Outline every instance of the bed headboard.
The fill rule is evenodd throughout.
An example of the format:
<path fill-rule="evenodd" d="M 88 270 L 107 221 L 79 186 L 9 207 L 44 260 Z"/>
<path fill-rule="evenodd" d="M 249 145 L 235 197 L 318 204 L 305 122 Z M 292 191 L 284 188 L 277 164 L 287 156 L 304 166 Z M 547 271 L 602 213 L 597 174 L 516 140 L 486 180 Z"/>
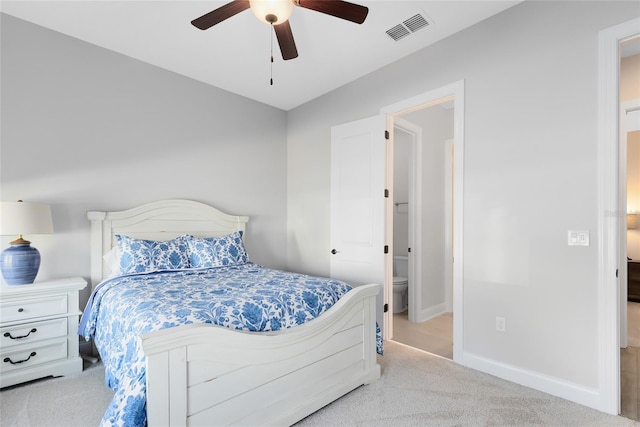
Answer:
<path fill-rule="evenodd" d="M 142 205 L 128 210 L 111 212 L 99 211 L 90 211 L 86 214 L 91 222 L 91 279 L 93 288 L 108 275 L 109 269 L 104 261 L 103 256 L 110 251 L 116 243 L 115 234 L 123 234 L 140 239 L 159 240 L 169 240 L 183 234 L 190 234 L 197 237 L 217 237 L 237 231 L 245 231 L 245 227 L 250 217 L 242 216 L 228 215 L 208 205 L 198 202 L 187 200 L 163 200 Z"/>

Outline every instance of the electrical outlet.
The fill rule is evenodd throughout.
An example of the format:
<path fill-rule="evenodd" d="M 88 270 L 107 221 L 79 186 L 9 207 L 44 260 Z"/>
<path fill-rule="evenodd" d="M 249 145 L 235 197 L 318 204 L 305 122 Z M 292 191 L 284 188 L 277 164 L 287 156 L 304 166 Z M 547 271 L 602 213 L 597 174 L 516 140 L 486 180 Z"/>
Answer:
<path fill-rule="evenodd" d="M 499 332 L 506 332 L 506 319 L 503 317 L 496 317 L 496 330 Z"/>

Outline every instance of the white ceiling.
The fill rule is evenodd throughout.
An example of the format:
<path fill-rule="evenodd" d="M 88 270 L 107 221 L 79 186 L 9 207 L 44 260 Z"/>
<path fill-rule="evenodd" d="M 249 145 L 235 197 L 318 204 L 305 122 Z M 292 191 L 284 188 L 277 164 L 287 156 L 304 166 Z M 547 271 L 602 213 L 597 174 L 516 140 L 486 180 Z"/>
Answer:
<path fill-rule="evenodd" d="M 298 7 L 294 8 L 290 23 L 299 54 L 298 58 L 283 62 L 274 36 L 273 86 L 269 86 L 270 70 L 271 29 L 247 10 L 205 31 L 194 28 L 189 21 L 223 5 L 228 1 L 175 1 L 171 0 L 111 1 L 32 1 L 28 0 L 4 1 L 0 1 L 0 11 L 22 19 L 232 92 L 285 110 L 289 110 L 517 4 L 520 1 L 450 1 L 352 1 L 370 8 L 367 20 L 361 25 Z M 398 41 L 393 41 L 385 31 L 420 12 L 430 21 L 430 25 Z"/>

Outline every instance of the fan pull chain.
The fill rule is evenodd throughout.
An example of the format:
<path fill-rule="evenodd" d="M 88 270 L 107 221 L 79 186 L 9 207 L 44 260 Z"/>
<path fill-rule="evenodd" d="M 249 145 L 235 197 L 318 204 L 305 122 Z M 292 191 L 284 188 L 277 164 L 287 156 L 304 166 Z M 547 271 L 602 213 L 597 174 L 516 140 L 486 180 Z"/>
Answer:
<path fill-rule="evenodd" d="M 273 64 L 274 60 L 273 53 L 273 33 L 274 35 L 273 23 L 271 23 L 271 29 L 270 27 L 271 37 L 271 47 L 270 66 L 270 85 L 273 86 Z"/>

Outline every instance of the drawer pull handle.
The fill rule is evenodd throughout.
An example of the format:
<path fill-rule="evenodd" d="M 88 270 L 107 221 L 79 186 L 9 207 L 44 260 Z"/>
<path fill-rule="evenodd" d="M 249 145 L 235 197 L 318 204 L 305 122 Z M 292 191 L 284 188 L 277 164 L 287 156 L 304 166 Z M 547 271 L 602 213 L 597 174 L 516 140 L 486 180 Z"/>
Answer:
<path fill-rule="evenodd" d="M 32 328 L 26 335 L 20 336 L 15 336 L 17 337 L 12 336 L 10 332 L 8 332 L 4 333 L 4 337 L 7 337 L 14 340 L 21 339 L 28 337 L 31 333 L 33 333 L 37 332 L 37 330 L 36 328 Z"/>
<path fill-rule="evenodd" d="M 27 361 L 31 359 L 31 357 L 37 356 L 35 350 L 33 353 L 32 351 L 28 358 L 23 360 L 13 362 L 9 357 L 7 357 L 3 360 L 5 363 L 8 362 L 14 365 L 17 364 L 19 364 Z"/>
<path fill-rule="evenodd" d="M 24 310 L 23 308 L 19 308 L 18 311 L 19 312 L 21 313 L 25 311 Z"/>

